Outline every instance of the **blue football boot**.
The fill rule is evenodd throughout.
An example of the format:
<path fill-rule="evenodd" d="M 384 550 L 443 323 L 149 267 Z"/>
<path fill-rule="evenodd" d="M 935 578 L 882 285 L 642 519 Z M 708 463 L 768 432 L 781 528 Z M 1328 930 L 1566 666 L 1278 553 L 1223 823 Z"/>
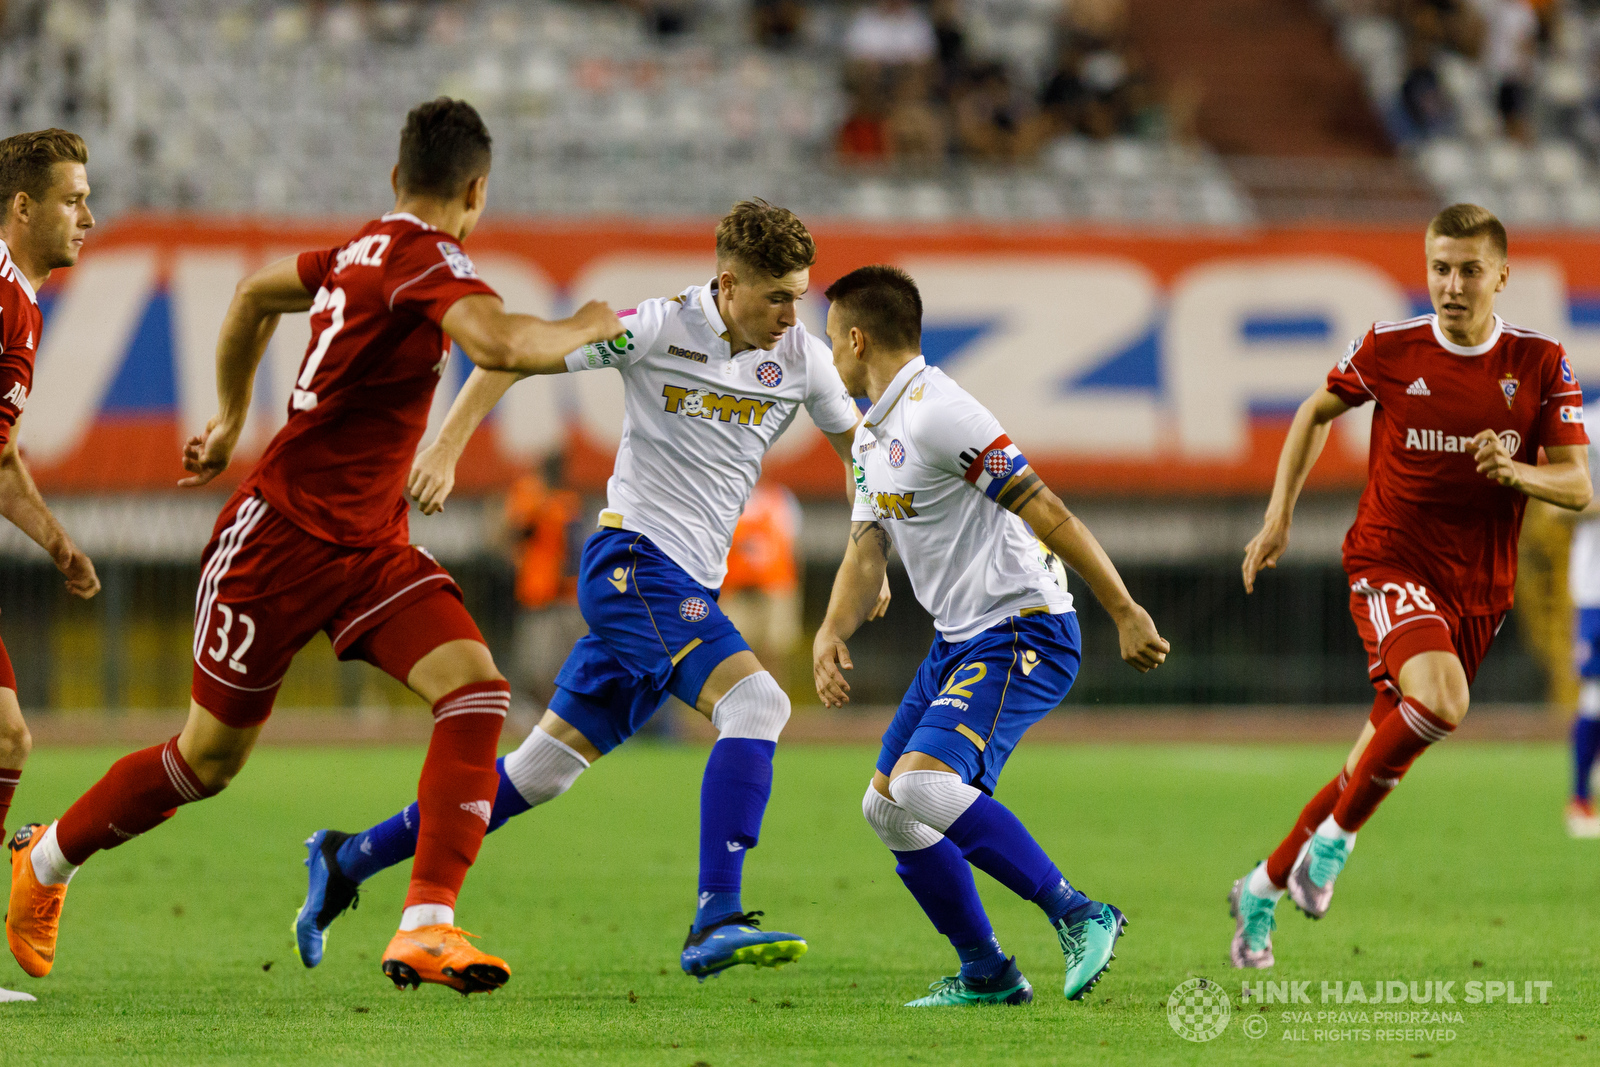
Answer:
<path fill-rule="evenodd" d="M 308 856 L 304 862 L 308 870 L 308 891 L 304 902 L 293 923 L 297 951 L 305 967 L 313 968 L 322 961 L 329 924 L 348 908 L 357 907 L 359 898 L 359 884 L 345 875 L 338 865 L 336 854 L 342 843 L 352 835 L 333 830 L 319 830 L 304 842 L 308 849 Z"/>
<path fill-rule="evenodd" d="M 691 927 L 681 955 L 681 970 L 703 981 L 707 977 L 739 964 L 778 968 L 803 956 L 809 947 L 797 934 L 760 931 L 758 917 L 764 912 L 754 911 L 747 913 L 734 913 L 698 931 Z"/>

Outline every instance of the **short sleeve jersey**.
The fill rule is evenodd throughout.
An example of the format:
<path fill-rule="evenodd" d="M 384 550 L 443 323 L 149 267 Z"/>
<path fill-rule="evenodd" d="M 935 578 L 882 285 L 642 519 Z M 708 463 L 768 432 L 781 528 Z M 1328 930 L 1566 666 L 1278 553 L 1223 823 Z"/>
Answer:
<path fill-rule="evenodd" d="M 615 368 L 624 378 L 625 408 L 621 439 L 607 492 L 611 523 L 646 536 L 695 581 L 710 588 L 721 587 L 735 527 L 760 475 L 763 456 L 804 405 L 812 421 L 825 432 L 842 433 L 853 427 L 859 415 L 832 363 L 830 349 L 798 324 L 786 331 L 774 349 L 732 353 L 728 333 L 717 309 L 714 284 L 689 287 L 676 297 L 649 300 L 619 316 L 627 331 L 621 339 L 586 346 L 566 357 L 569 371 Z"/>
<path fill-rule="evenodd" d="M 463 296 L 494 295 L 454 239 L 410 215 L 399 213 L 370 222 L 346 245 L 300 255 L 297 268 L 305 288 L 315 295 L 311 311 L 312 338 L 292 390 L 288 418 L 244 485 L 308 533 L 334 543 L 354 547 L 407 542 L 409 535 L 404 491 L 410 465 L 427 423 L 433 394 L 450 354 L 450 342 L 440 326 L 448 309 Z"/>
<path fill-rule="evenodd" d="M 853 456 L 857 492 L 851 520 L 880 522 L 907 568 L 917 600 L 933 617 L 940 636 L 952 643 L 964 641 L 1013 615 L 1032 608 L 1062 613 L 1072 610 L 1072 599 L 1045 566 L 1035 535 L 1021 519 L 995 502 L 1002 488 L 1028 464 L 991 413 L 939 369 L 928 367 L 921 356 L 907 362 L 866 416 L 854 439 Z"/>
<path fill-rule="evenodd" d="M 36 350 L 42 330 L 42 316 L 33 287 L 13 261 L 4 242 L 0 242 L 0 446 L 10 443 L 15 433 L 15 424 L 22 415 L 32 386 Z"/>
<path fill-rule="evenodd" d="M 1477 473 L 1471 437 L 1488 428 L 1498 434 L 1515 460 L 1533 465 L 1543 447 L 1587 444 L 1580 386 L 1560 343 L 1547 336 L 1496 320 L 1487 341 L 1469 348 L 1449 342 L 1432 314 L 1398 322 L 1380 322 L 1354 343 L 1328 376 L 1326 388 L 1350 406 L 1374 402 L 1368 477 L 1355 522 L 1344 540 L 1344 564 L 1348 574 L 1385 567 L 1411 573 L 1463 615 L 1500 613 L 1511 607 L 1516 570 L 1518 534 L 1527 496 Z"/>

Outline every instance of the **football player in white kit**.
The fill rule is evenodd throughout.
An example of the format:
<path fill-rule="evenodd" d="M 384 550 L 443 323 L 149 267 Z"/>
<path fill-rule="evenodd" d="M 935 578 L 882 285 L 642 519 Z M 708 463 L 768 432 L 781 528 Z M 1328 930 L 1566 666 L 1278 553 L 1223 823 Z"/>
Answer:
<path fill-rule="evenodd" d="M 796 320 L 796 303 L 807 290 L 816 244 L 793 213 L 758 200 L 740 203 L 717 226 L 717 277 L 621 314 L 625 336 L 573 352 L 543 373 L 613 368 L 622 374 L 626 394 L 622 436 L 598 529 L 584 545 L 578 599 L 590 630 L 564 662 L 548 711 L 520 747 L 499 762 L 501 780 L 489 827 L 564 793 L 590 764 L 634 734 L 672 694 L 708 717 L 719 731 L 702 783 L 698 908 L 680 960 L 683 971 L 701 978 L 741 963 L 778 967 L 805 954 L 802 937 L 759 929 L 758 912 L 745 913 L 740 896 L 743 858 L 756 843 L 771 790 L 774 745 L 790 713 L 790 700 L 716 604 L 735 525 L 761 472 L 762 457 L 803 406 L 846 464 L 859 413 L 834 368 L 828 347 Z M 359 882 L 410 855 L 417 836 L 415 805 L 358 835 L 320 830 L 309 840 L 310 889 L 297 921 L 301 941 L 316 949 L 329 923 L 354 900 Z M 455 402 L 434 444 L 418 455 L 410 491 L 425 513 L 438 511 L 453 486 L 455 466 L 471 434 L 518 376 L 475 370 Z M 886 607 L 886 584 L 874 598 L 877 611 Z"/>
<path fill-rule="evenodd" d="M 1574 767 L 1574 788 L 1564 816 L 1568 832 L 1573 838 L 1600 838 L 1600 821 L 1591 796 L 1593 768 L 1600 745 L 1600 520 L 1600 492 L 1580 514 L 1561 513 L 1575 521 L 1569 559 L 1569 587 L 1576 608 L 1577 666 L 1581 681 L 1578 712 L 1571 732 Z M 1592 478 L 1600 477 L 1600 450 L 1593 442 L 1589 446 L 1589 468 Z M 1586 424 L 1591 414 L 1600 419 L 1600 404 L 1591 402 L 1583 407 Z"/>
<path fill-rule="evenodd" d="M 1006 760 L 1025 730 L 1062 702 L 1080 666 L 1080 638 L 1072 601 L 1044 558 L 1051 552 L 1082 576 L 1117 624 L 1123 660 L 1143 672 L 1159 666 L 1169 650 L 1146 611 L 1134 601 L 1096 539 L 1044 484 L 989 411 L 920 355 L 921 299 L 913 279 L 893 266 L 859 268 L 830 286 L 828 328 L 836 367 L 849 392 L 873 401 L 853 441 L 853 471 L 857 487 L 850 542 L 813 648 L 816 689 L 826 705 L 848 702 L 850 658 L 845 642 L 874 613 L 891 543 L 907 567 L 917 599 L 934 618 L 937 636 L 883 740 L 876 772 L 862 802 L 866 819 L 897 858 L 897 872 L 938 930 L 949 938 L 961 959 L 960 973 L 937 981 L 912 1006 L 1019 1004 L 1033 999 L 1032 986 L 1001 948 L 975 890 L 973 865 L 1041 908 L 1056 931 L 1066 962 L 1064 994 L 1080 1000 L 1107 969 L 1126 921 L 1120 911 L 1073 888 L 1017 818 L 991 795 Z"/>

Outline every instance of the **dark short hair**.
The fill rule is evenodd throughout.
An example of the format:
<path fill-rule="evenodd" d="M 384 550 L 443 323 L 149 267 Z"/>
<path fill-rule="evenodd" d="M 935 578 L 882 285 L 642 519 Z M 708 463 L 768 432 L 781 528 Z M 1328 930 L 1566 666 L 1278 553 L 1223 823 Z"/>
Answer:
<path fill-rule="evenodd" d="M 397 182 L 401 192 L 448 198 L 458 196 L 471 181 L 488 173 L 490 168 L 492 140 L 479 113 L 467 102 L 442 96 L 415 107 L 408 115 L 400 139 Z"/>
<path fill-rule="evenodd" d="M 1488 236 L 1503 259 L 1508 255 L 1508 238 L 1506 229 L 1497 217 L 1486 209 L 1474 204 L 1458 203 L 1445 208 L 1430 221 L 1426 232 L 1429 237 L 1438 236 L 1460 239 Z"/>
<path fill-rule="evenodd" d="M 888 265 L 869 265 L 855 270 L 836 280 L 825 292 L 826 299 L 869 337 L 890 350 L 920 349 L 921 323 L 923 307 L 919 291 L 913 279 L 904 270 Z"/>
<path fill-rule="evenodd" d="M 43 199 L 51 184 L 51 168 L 55 163 L 72 162 L 87 164 L 88 154 L 83 137 L 58 127 L 44 130 L 17 134 L 0 141 L 0 220 L 5 218 L 17 193 L 24 192 L 34 199 Z"/>
<path fill-rule="evenodd" d="M 760 270 L 775 278 L 780 278 L 794 271 L 812 266 L 816 258 L 815 242 L 801 220 L 790 210 L 772 205 L 759 198 L 738 202 L 716 227 L 716 252 L 719 263 L 731 259 Z"/>

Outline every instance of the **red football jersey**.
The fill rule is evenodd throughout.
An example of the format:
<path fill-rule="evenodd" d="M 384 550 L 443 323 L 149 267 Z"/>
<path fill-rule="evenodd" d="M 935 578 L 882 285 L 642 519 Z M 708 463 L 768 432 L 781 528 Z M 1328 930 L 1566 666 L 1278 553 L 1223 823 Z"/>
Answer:
<path fill-rule="evenodd" d="M 410 465 L 426 427 L 433 394 L 448 359 L 451 344 L 439 323 L 458 299 L 473 294 L 495 295 L 453 238 L 410 215 L 397 212 L 365 225 L 351 241 L 341 247 L 300 254 L 297 265 L 303 284 L 316 295 L 311 311 L 312 338 L 292 391 L 287 420 L 244 485 L 307 532 L 328 541 L 354 548 L 409 541 L 405 491 Z"/>
<path fill-rule="evenodd" d="M 1431 314 L 1400 322 L 1377 323 L 1330 372 L 1326 387 L 1350 406 L 1375 402 L 1367 484 L 1343 548 L 1345 570 L 1352 575 L 1364 568 L 1385 567 L 1413 574 L 1463 615 L 1499 613 L 1511 607 L 1516 570 L 1518 533 L 1527 497 L 1476 472 L 1471 437 L 1488 428 L 1498 433 L 1516 461 L 1535 464 L 1541 446 L 1587 445 L 1580 387 L 1560 344 L 1545 335 L 1506 324 L 1496 316 L 1493 333 L 1485 343 L 1469 348 L 1450 343 Z"/>
<path fill-rule="evenodd" d="M 9 442 L 17 419 L 21 416 L 32 387 L 36 347 L 42 331 L 42 317 L 36 295 L 30 283 L 11 259 L 6 245 L 0 241 L 0 447 Z"/>

